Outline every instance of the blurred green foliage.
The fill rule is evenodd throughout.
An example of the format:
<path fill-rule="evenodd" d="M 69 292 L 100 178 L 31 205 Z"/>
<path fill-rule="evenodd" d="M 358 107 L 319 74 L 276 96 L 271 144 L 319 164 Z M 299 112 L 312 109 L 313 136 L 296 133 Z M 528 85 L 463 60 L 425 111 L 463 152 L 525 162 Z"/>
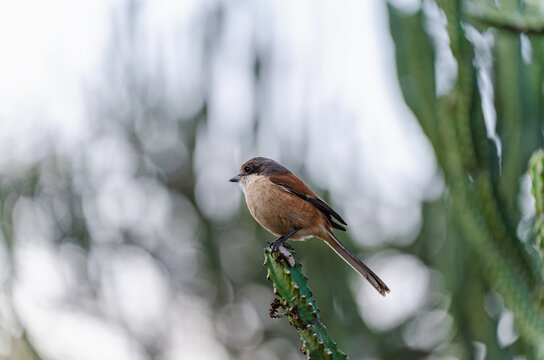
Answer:
<path fill-rule="evenodd" d="M 455 60 L 457 75 L 453 86 L 445 94 L 437 94 L 435 83 L 438 75 L 436 41 L 428 30 L 431 2 L 413 14 L 406 14 L 389 5 L 390 27 L 396 50 L 397 69 L 403 95 L 431 142 L 443 172 L 448 190 L 443 200 L 431 206 L 439 208 L 437 214 L 428 211 L 421 237 L 431 244 L 437 235 L 446 237 L 445 244 L 436 255 L 428 257 L 429 264 L 441 271 L 445 278 L 444 284 L 451 296 L 451 312 L 459 329 L 454 339 L 463 345 L 463 358 L 474 357 L 474 342 L 485 343 L 488 359 L 511 359 L 520 354 L 533 358 L 543 358 L 544 320 L 544 291 L 542 275 L 542 260 L 533 246 L 534 235 L 520 239 L 519 226 L 522 216 L 520 205 L 520 183 L 527 171 L 527 163 L 532 153 L 544 143 L 541 130 L 543 98 L 542 19 L 541 11 L 527 2 L 507 1 L 465 1 L 441 0 L 437 2 L 439 14 L 445 18 L 449 48 Z M 493 40 L 491 73 L 496 115 L 496 131 L 502 147 L 490 140 L 489 131 L 493 126 L 492 120 L 485 126 L 483 97 L 490 95 L 478 74 L 486 69 L 478 68 L 475 58 L 485 50 L 467 36 L 468 27 L 491 35 Z M 522 338 L 511 346 L 501 345 L 497 339 L 497 316 L 484 307 L 496 291 L 504 300 L 504 305 L 514 313 L 515 324 Z M 522 47 L 532 48 L 531 58 L 525 60 Z M 432 225 L 438 220 L 444 221 L 443 228 Z"/>

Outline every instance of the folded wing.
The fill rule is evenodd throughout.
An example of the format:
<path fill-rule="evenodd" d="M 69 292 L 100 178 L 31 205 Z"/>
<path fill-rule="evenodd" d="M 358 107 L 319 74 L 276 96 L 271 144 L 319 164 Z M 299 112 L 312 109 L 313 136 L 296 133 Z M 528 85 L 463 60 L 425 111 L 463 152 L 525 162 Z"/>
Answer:
<path fill-rule="evenodd" d="M 344 225 L 347 225 L 340 215 L 334 211 L 331 207 L 320 198 L 301 180 L 297 177 L 290 174 L 280 175 L 270 176 L 270 181 L 276 185 L 280 186 L 286 191 L 310 203 L 323 213 L 330 222 L 332 227 L 346 232 L 346 228 L 335 222 L 332 218 Z"/>

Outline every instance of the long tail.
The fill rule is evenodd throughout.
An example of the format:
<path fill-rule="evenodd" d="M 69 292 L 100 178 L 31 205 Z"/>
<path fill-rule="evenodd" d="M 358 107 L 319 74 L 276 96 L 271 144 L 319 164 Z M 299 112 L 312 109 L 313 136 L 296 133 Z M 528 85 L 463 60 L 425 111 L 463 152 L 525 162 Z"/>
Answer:
<path fill-rule="evenodd" d="M 367 266 L 355 255 L 339 241 L 331 231 L 327 232 L 329 236 L 325 240 L 332 249 L 345 261 L 355 270 L 363 276 L 383 297 L 384 296 L 391 291 L 386 284 Z"/>

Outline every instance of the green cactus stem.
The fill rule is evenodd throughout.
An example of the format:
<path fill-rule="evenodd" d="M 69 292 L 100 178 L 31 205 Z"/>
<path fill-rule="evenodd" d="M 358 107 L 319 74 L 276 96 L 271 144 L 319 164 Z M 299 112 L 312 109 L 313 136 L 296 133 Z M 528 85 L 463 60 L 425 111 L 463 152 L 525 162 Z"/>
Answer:
<path fill-rule="evenodd" d="M 270 316 L 274 318 L 287 316 L 291 325 L 296 328 L 302 344 L 301 351 L 311 360 L 324 359 L 346 359 L 347 355 L 340 351 L 328 333 L 325 326 L 321 321 L 317 305 L 312 296 L 312 292 L 307 283 L 307 278 L 301 269 L 301 264 L 294 258 L 293 253 L 282 246 L 278 252 L 273 252 L 267 247 L 264 252 L 264 265 L 267 270 L 267 279 L 273 283 L 275 298 L 271 305 Z M 277 313 L 280 307 L 284 313 Z"/>
<path fill-rule="evenodd" d="M 544 33 L 544 22 L 537 9 L 529 9 L 526 11 L 521 11 L 517 9 L 508 9 L 491 5 L 484 2 L 469 2 L 464 11 L 464 16 L 476 23 L 498 28 L 519 33 L 532 34 L 540 34 Z"/>
<path fill-rule="evenodd" d="M 531 191 L 535 199 L 535 219 L 536 239 L 536 243 L 541 253 L 541 257 L 544 252 L 544 240 L 543 242 L 544 234 L 544 150 L 538 150 L 531 156 L 529 163 L 529 174 L 532 184 Z"/>

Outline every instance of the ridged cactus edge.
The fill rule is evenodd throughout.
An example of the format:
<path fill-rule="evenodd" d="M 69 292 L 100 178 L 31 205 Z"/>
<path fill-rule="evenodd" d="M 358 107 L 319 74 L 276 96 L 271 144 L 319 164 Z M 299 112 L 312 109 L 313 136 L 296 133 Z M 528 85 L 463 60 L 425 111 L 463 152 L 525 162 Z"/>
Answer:
<path fill-rule="evenodd" d="M 532 185 L 531 190 L 535 200 L 535 218 L 536 240 L 537 247 L 540 249 L 541 257 L 544 252 L 544 180 L 544 152 L 541 148 L 533 154 L 529 161 L 529 170 L 528 170 Z"/>
<path fill-rule="evenodd" d="M 270 316 L 274 318 L 287 316 L 291 325 L 296 328 L 302 344 L 301 351 L 311 360 L 326 359 L 346 359 L 347 355 L 340 351 L 328 333 L 320 318 L 319 311 L 311 290 L 307 283 L 307 277 L 302 271 L 300 262 L 295 259 L 292 252 L 281 246 L 279 252 L 273 252 L 267 247 L 264 252 L 264 265 L 267 271 L 267 279 L 272 282 L 275 298 L 271 305 Z M 277 313 L 280 308 L 283 313 Z"/>

